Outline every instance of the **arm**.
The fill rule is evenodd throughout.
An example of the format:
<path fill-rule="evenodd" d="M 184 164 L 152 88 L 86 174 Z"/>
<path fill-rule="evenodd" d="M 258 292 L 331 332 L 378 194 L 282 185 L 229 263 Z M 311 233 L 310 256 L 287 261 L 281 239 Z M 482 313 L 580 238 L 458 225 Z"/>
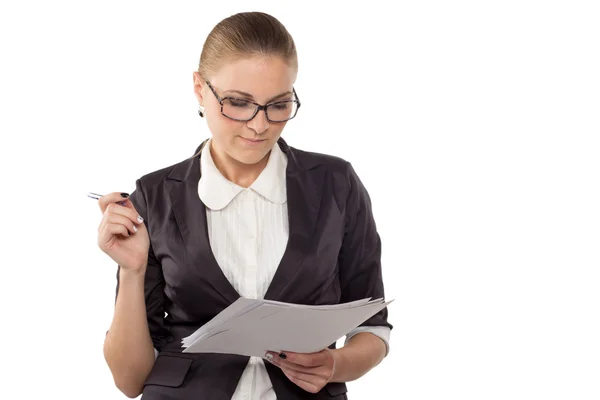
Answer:
<path fill-rule="evenodd" d="M 127 397 L 134 398 L 140 395 L 145 380 L 152 368 L 155 360 L 153 347 L 146 318 L 144 292 L 144 271 L 139 272 L 132 272 L 122 269 L 120 273 L 120 286 L 115 306 L 115 311 L 112 323 L 104 344 L 104 356 L 113 376 L 116 385 Z"/>
<path fill-rule="evenodd" d="M 154 364 L 155 358 L 155 348 L 160 348 L 168 335 L 163 326 L 164 308 L 164 280 L 161 266 L 154 254 L 150 243 L 146 267 L 134 272 L 118 267 L 115 309 L 113 320 L 104 342 L 104 355 L 116 385 L 127 397 L 135 398 L 142 392 L 144 383 Z M 144 223 L 148 229 L 146 204 L 139 179 L 136 183 L 136 189 L 131 194 L 129 198 L 138 212 L 144 219 Z"/>
<path fill-rule="evenodd" d="M 347 302 L 367 297 L 385 298 L 381 266 L 381 243 L 372 212 L 371 202 L 367 191 L 352 167 L 348 164 L 347 176 L 346 223 L 344 238 L 339 258 L 340 280 L 342 297 L 341 302 Z M 393 326 L 387 322 L 387 307 L 363 323 L 349 334 L 345 346 L 338 349 L 333 350 L 336 366 L 332 380 L 339 382 L 355 380 L 366 373 L 381 362 L 388 352 L 389 334 Z"/>
<path fill-rule="evenodd" d="M 334 363 L 333 374 L 330 379 L 331 382 L 348 382 L 358 379 L 382 361 L 386 354 L 386 344 L 379 337 L 369 332 L 360 332 L 350 338 L 344 347 L 332 350 L 335 364 Z"/>

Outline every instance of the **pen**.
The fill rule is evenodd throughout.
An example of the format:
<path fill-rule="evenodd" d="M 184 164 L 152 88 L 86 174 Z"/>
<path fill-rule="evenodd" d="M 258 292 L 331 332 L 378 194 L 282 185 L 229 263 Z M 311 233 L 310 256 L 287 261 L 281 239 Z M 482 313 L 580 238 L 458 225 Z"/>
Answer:
<path fill-rule="evenodd" d="M 103 195 L 95 193 L 89 192 L 88 195 L 88 197 L 99 200 L 99 198 L 103 196 Z M 126 202 L 127 201 L 117 201 L 119 202 L 115 202 L 120 205 L 125 206 Z"/>

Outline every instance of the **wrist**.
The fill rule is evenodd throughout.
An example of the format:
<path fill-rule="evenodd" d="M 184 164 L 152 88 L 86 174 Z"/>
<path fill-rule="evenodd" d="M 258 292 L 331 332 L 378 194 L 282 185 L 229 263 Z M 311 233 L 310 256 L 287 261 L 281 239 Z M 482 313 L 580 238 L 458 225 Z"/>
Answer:
<path fill-rule="evenodd" d="M 121 267 L 119 272 L 121 281 L 134 281 L 143 280 L 145 276 L 145 270 L 146 270 L 145 266 L 144 266 L 134 270 L 130 269 Z"/>
<path fill-rule="evenodd" d="M 338 349 L 331 349 L 334 361 L 334 369 L 329 382 L 347 382 L 355 380 L 361 377 L 378 364 L 385 356 L 386 347 L 385 342 L 375 335 L 365 332 L 361 332 L 350 338 L 344 346 Z"/>
<path fill-rule="evenodd" d="M 345 368 L 348 363 L 347 351 L 348 349 L 343 348 L 331 349 L 330 351 L 332 355 L 333 359 L 333 370 L 329 382 L 346 382 L 345 375 Z"/>

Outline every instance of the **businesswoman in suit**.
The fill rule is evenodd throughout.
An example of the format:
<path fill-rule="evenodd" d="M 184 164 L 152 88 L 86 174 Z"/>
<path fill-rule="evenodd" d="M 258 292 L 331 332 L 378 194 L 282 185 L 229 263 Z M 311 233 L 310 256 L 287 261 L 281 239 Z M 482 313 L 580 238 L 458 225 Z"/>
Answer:
<path fill-rule="evenodd" d="M 383 309 L 347 335 L 345 345 L 336 350 L 336 343 L 314 354 L 298 354 L 275 348 L 262 358 L 227 354 L 204 354 L 182 353 L 181 341 L 241 296 L 305 304 L 334 304 L 370 297 L 384 297 L 380 260 L 381 245 L 372 214 L 369 195 L 350 164 L 338 157 L 299 150 L 288 145 L 280 136 L 287 122 L 295 116 L 302 104 L 293 86 L 297 73 L 297 53 L 291 36 L 279 21 L 268 14 L 255 12 L 235 14 L 217 24 L 206 39 L 193 83 L 201 117 L 205 117 L 212 137 L 202 142 L 192 157 L 139 178 L 131 195 L 116 192 L 103 196 L 99 202 L 103 216 L 98 232 L 98 246 L 118 264 L 114 318 L 105 339 L 104 355 L 117 387 L 130 398 L 141 394 L 144 400 L 173 399 L 286 399 L 347 399 L 345 382 L 357 379 L 381 362 L 389 350 L 390 325 L 387 321 L 387 309 Z"/>

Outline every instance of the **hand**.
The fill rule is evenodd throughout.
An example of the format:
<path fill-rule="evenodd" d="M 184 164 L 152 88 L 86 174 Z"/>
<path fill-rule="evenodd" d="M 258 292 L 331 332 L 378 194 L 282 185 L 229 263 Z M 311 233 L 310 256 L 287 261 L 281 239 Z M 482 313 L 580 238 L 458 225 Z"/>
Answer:
<path fill-rule="evenodd" d="M 285 358 L 280 357 L 279 353 L 273 352 L 267 352 L 265 356 L 267 360 L 281 369 L 288 379 L 303 389 L 311 393 L 317 393 L 332 379 L 335 371 L 336 359 L 336 353 L 332 350 L 328 348 L 316 353 L 299 353 L 287 352 L 283 353 Z"/>
<path fill-rule="evenodd" d="M 135 272 L 145 272 L 149 249 L 149 236 L 143 220 L 138 220 L 138 213 L 129 199 L 124 200 L 119 192 L 115 192 L 102 196 L 99 200 L 99 205 L 103 214 L 103 218 L 98 228 L 98 244 L 102 251 L 111 257 L 121 268 Z M 124 205 L 116 204 L 118 202 L 124 202 Z"/>

